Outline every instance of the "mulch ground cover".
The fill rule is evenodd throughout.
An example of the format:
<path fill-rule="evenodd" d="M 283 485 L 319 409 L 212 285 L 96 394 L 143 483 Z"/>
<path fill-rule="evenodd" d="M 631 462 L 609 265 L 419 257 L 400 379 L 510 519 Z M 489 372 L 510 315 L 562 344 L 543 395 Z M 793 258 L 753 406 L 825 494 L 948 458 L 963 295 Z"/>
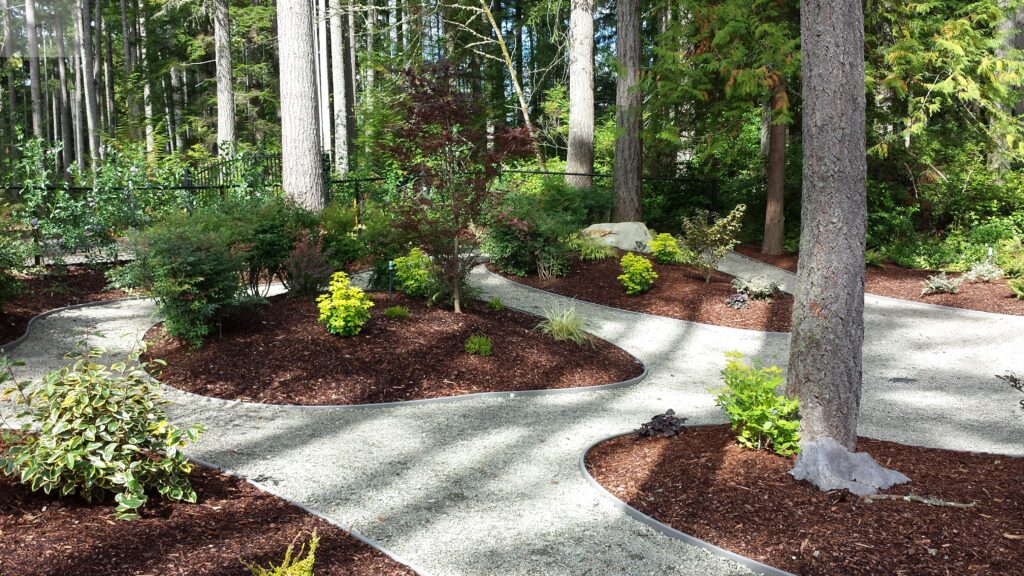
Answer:
<path fill-rule="evenodd" d="M 71 266 L 62 271 L 51 270 L 50 274 L 22 276 L 22 287 L 18 297 L 2 305 L 0 313 L 0 344 L 8 343 L 23 335 L 31 318 L 53 309 L 71 305 L 89 302 L 104 301 L 129 296 L 124 292 L 106 289 L 107 282 L 102 269 L 79 266 Z"/>
<path fill-rule="evenodd" d="M 792 296 L 779 293 L 771 302 L 751 300 L 747 309 L 732 309 L 726 303 L 726 299 L 736 292 L 732 285 L 733 276 L 716 272 L 708 283 L 698 270 L 684 265 L 662 265 L 653 263 L 658 276 L 649 292 L 633 296 L 627 295 L 617 277 L 622 273 L 618 256 L 598 261 L 576 261 L 567 276 L 542 279 L 535 276 L 522 277 L 505 275 L 511 280 L 577 299 L 623 309 L 707 324 L 766 331 L 787 332 L 790 326 L 792 307 Z"/>
<path fill-rule="evenodd" d="M 624 381 L 642 374 L 642 365 L 620 348 L 595 338 L 590 346 L 552 340 L 535 329 L 541 319 L 512 310 L 494 311 L 477 302 L 469 303 L 462 315 L 401 294 L 369 293 L 373 300 L 372 317 L 358 336 L 344 338 L 329 334 L 317 321 L 318 311 L 311 299 L 275 297 L 268 306 L 257 308 L 254 313 L 224 326 L 223 334 L 210 339 L 196 351 L 167 336 L 160 326 L 148 333 L 148 357 L 164 359 L 168 364 L 159 377 L 163 383 L 201 395 L 274 404 L 358 404 L 456 396 L 470 393 L 580 387 Z M 472 335 L 485 335 L 492 339 L 493 353 L 489 356 L 468 355 L 464 343 Z M 384 309 L 399 305 L 409 308 L 409 319 L 385 319 Z"/>
<path fill-rule="evenodd" d="M 918 495 L 971 506 L 963 508 L 930 505 L 898 499 L 862 499 L 843 491 L 824 493 L 806 482 L 796 482 L 788 473 L 794 461 L 768 452 L 739 448 L 728 426 L 686 428 L 679 437 L 638 440 L 634 434 L 600 444 L 587 455 L 587 467 L 600 484 L 633 507 L 681 531 L 753 559 L 800 575 L 897 575 L 916 576 L 956 574 L 1019 575 L 1024 565 L 1024 459 L 914 447 L 883 441 L 860 438 L 857 450 L 867 452 L 882 464 L 907 474 L 912 482 L 886 491 L 886 495 Z"/>
<path fill-rule="evenodd" d="M 934 271 L 909 269 L 893 265 L 888 265 L 881 267 L 870 266 L 866 268 L 866 291 L 874 294 L 913 301 L 988 312 L 1016 315 L 1024 315 L 1024 300 L 1015 298 L 1009 288 L 1005 279 L 987 283 L 962 282 L 957 294 L 934 294 L 922 296 L 921 291 L 925 278 L 938 273 Z M 770 256 L 762 255 L 757 247 L 749 246 L 739 246 L 736 250 L 745 255 L 790 271 L 796 272 L 798 256 L 794 254 L 786 254 L 779 256 Z M 949 273 L 950 278 L 958 276 L 954 273 Z"/>
<path fill-rule="evenodd" d="M 200 498 L 197 504 L 173 503 L 152 497 L 142 512 L 142 518 L 131 522 L 115 520 L 113 502 L 89 504 L 77 498 L 60 499 L 31 491 L 9 478 L 0 475 L 0 574 L 15 576 L 88 576 L 137 575 L 227 576 L 251 574 L 242 562 L 264 566 L 280 563 L 288 546 L 298 536 L 300 545 L 306 542 L 314 529 L 320 538 L 315 567 L 317 576 L 410 576 L 416 573 L 338 528 L 236 478 L 198 467 L 190 479 Z"/>

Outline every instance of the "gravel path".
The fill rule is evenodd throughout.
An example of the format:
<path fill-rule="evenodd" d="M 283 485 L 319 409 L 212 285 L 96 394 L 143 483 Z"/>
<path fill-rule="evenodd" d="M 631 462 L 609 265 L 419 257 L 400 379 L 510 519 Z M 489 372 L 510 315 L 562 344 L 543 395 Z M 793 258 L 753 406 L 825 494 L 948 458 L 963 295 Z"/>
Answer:
<path fill-rule="evenodd" d="M 651 370 L 646 380 L 631 388 L 506 399 L 479 398 L 416 406 L 292 408 L 231 403 L 170 391 L 176 420 L 203 423 L 210 430 L 190 454 L 248 477 L 378 542 L 431 575 L 530 575 L 747 574 L 742 567 L 658 533 L 629 518 L 587 484 L 576 465 L 581 449 L 599 438 L 628 430 L 669 407 L 696 423 L 723 422 L 707 390 L 718 385 L 724 352 L 734 350 L 782 364 L 788 353 L 789 335 L 715 327 L 616 310 L 542 293 L 478 269 L 471 279 L 489 296 L 528 311 L 572 305 L 589 320 L 588 329 L 639 357 Z M 1018 413 L 1015 392 L 992 376 L 1012 370 L 1023 371 L 1024 319 L 871 298 L 866 309 L 865 384 L 860 432 L 864 435 L 935 447 L 1024 455 L 1024 418 Z M 120 350 L 155 321 L 150 301 L 136 300 L 66 311 L 34 324 L 30 337 L 10 352 L 29 361 L 22 374 L 36 374 L 58 365 L 60 352 L 91 327 L 107 334 L 106 345 Z M 722 267 L 746 275 L 775 271 L 731 258 Z"/>

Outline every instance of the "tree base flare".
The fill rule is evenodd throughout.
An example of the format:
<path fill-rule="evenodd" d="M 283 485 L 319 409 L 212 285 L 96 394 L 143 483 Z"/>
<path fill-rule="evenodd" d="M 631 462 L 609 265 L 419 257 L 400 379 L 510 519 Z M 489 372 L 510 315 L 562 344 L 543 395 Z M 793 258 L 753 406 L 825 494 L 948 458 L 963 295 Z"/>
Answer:
<path fill-rule="evenodd" d="M 858 496 L 864 496 L 876 494 L 878 490 L 911 481 L 908 477 L 896 471 L 884 468 L 877 463 L 866 453 L 852 453 L 832 438 L 826 437 L 803 445 L 795 466 L 789 473 L 797 480 L 806 480 L 823 491 L 845 489 Z"/>

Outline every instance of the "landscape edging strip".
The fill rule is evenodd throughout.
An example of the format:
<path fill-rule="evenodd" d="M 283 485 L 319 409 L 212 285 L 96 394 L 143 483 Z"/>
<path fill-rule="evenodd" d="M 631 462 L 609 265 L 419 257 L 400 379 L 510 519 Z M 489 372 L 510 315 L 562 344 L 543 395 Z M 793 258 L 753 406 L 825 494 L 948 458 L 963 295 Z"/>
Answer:
<path fill-rule="evenodd" d="M 636 431 L 631 431 L 612 435 L 595 441 L 586 446 L 580 454 L 578 461 L 580 471 L 585 479 L 601 496 L 606 498 L 617 508 L 632 518 L 642 523 L 663 535 L 709 551 L 713 554 L 735 562 L 758 574 L 765 576 L 797 576 L 793 574 L 725 549 L 685 533 L 659 521 L 631 506 L 610 492 L 595 479 L 588 471 L 586 465 L 586 456 L 598 444 L 632 434 Z"/>
<path fill-rule="evenodd" d="M 43 312 L 33 317 L 28 321 L 24 333 L 17 338 L 5 344 L 0 345 L 0 351 L 7 352 L 20 344 L 29 337 L 33 324 L 37 321 L 59 313 L 82 308 L 106 305 L 119 302 L 124 302 L 136 300 L 142 300 L 153 299 L 148 296 L 129 296 L 114 299 L 80 303 L 56 308 Z"/>
<path fill-rule="evenodd" d="M 186 455 L 189 461 L 199 465 L 245 481 L 259 490 L 265 492 L 290 504 L 313 516 L 317 517 L 346 532 L 353 537 L 367 545 L 379 551 L 391 559 L 411 569 L 420 576 L 429 576 L 430 573 L 417 566 L 386 547 L 373 538 L 366 536 L 336 520 L 325 513 L 321 512 L 278 492 L 272 488 L 262 483 L 249 478 L 244 475 L 195 457 Z"/>

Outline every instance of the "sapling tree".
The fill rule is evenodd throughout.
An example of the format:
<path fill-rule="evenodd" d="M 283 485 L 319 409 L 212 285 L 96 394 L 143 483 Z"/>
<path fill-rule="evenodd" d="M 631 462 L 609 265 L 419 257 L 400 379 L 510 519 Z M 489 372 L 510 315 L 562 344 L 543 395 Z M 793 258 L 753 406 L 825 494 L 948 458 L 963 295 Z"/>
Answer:
<path fill-rule="evenodd" d="M 458 92 L 455 74 L 450 64 L 442 64 L 407 69 L 402 73 L 404 96 L 398 105 L 406 123 L 393 127 L 388 137 L 388 151 L 404 172 L 403 177 L 396 186 L 391 199 L 398 213 L 397 225 L 413 244 L 420 247 L 431 256 L 433 271 L 445 295 L 451 298 L 456 313 L 461 313 L 464 281 L 471 269 L 480 262 L 479 239 L 474 228 L 498 202 L 491 185 L 505 156 L 530 152 L 529 132 L 522 130 L 508 130 L 495 135 L 493 145 L 489 145 L 483 121 L 469 94 Z"/>

